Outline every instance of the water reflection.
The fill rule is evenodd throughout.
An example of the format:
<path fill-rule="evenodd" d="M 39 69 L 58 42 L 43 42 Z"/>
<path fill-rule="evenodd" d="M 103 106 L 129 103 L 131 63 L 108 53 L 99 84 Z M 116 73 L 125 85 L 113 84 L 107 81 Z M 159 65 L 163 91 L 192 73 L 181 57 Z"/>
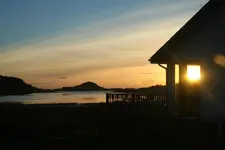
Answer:
<path fill-rule="evenodd" d="M 25 104 L 38 104 L 57 103 L 98 103 L 105 102 L 105 92 L 101 91 L 96 91 L 98 92 L 93 91 L 95 92 L 65 92 L 47 93 L 36 93 L 27 95 L 11 96 L 6 96 L 0 97 L 0 102 L 19 102 Z"/>

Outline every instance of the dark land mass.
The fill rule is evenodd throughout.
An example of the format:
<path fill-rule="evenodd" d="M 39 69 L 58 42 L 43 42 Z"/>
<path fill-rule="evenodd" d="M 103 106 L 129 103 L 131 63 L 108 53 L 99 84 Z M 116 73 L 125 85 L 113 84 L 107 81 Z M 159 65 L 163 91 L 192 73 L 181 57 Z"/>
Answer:
<path fill-rule="evenodd" d="M 166 86 L 158 85 L 154 86 L 153 86 L 142 88 L 135 88 L 137 89 L 133 88 L 124 88 L 126 89 L 118 88 L 110 89 L 111 91 L 118 92 L 131 92 L 135 93 L 150 94 L 158 94 L 165 93 L 166 91 Z"/>
<path fill-rule="evenodd" d="M 13 77 L 1 76 L 0 74 L 0 95 L 15 95 L 28 94 L 38 92 L 45 91 L 41 89 L 40 89 L 26 83 L 21 79 L 19 78 Z"/>
<path fill-rule="evenodd" d="M 142 88 L 137 88 L 139 89 L 131 88 L 124 88 L 126 89 L 118 88 L 108 88 L 108 89 L 98 85 L 96 83 L 92 82 L 86 82 L 79 85 L 74 86 L 70 87 L 65 87 L 57 89 L 41 89 L 33 86 L 24 82 L 22 79 L 14 77 L 0 76 L 0 96 L 9 95 L 19 95 L 35 93 L 55 92 L 60 91 L 105 91 L 124 92 L 134 92 L 146 94 L 156 93 L 160 93 L 164 92 L 165 94 L 165 86 L 159 86 L 161 85 Z"/>
<path fill-rule="evenodd" d="M 60 89 L 57 90 L 61 91 L 102 91 L 106 90 L 106 89 L 100 86 L 93 82 L 86 82 L 84 83 L 83 83 L 79 85 L 71 87 L 64 87 Z"/>
<path fill-rule="evenodd" d="M 95 104 L 83 105 L 69 104 L 29 105 L 0 103 L 0 116 L 1 120 L 0 127 L 0 142 L 2 149 L 14 149 L 12 148 L 20 149 L 20 148 L 57 150 L 78 149 L 119 149 L 180 149 L 224 149 L 224 137 L 218 137 L 217 134 L 218 124 L 211 122 L 212 123 L 203 122 L 197 119 L 192 120 L 180 118 L 168 115 L 166 109 L 163 105 L 159 105 L 146 103 L 137 103 L 129 104 L 125 103 L 103 104 Z"/>

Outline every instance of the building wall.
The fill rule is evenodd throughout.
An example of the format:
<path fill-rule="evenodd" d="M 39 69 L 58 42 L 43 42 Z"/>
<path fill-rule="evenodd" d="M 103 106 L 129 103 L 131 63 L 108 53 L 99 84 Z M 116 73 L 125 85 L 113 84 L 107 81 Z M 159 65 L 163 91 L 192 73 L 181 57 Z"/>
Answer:
<path fill-rule="evenodd" d="M 225 69 L 219 66 L 213 62 L 206 62 L 202 65 L 202 69 L 204 73 L 204 77 L 201 82 L 202 82 L 201 87 L 202 94 L 201 95 L 202 99 L 200 105 L 201 103 L 200 111 L 202 116 L 205 117 L 216 117 L 225 116 Z"/>
<path fill-rule="evenodd" d="M 219 12 L 221 13 L 214 17 L 209 19 L 202 27 L 192 31 L 194 32 L 183 42 L 179 48 L 180 52 L 175 55 L 173 55 L 174 59 L 178 62 L 189 61 L 194 60 L 192 61 L 197 62 L 201 65 L 202 75 L 201 84 L 202 98 L 200 104 L 200 115 L 207 118 L 225 116 L 225 8 Z M 216 56 L 220 56 L 219 60 L 215 60 Z"/>

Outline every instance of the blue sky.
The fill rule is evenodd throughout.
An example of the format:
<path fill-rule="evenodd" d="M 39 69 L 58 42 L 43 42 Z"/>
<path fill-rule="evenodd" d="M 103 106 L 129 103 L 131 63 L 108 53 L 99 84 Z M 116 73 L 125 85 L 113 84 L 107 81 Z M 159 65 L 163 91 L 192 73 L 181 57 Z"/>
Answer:
<path fill-rule="evenodd" d="M 37 0 L 39 1 L 33 0 L 2 0 L 0 8 L 0 17 L 5 19 L 2 23 L 3 27 L 1 30 L 1 45 L 6 46 L 11 43 L 24 41 L 40 36 L 57 32 L 61 30 L 74 28 L 85 25 L 94 21 L 103 20 L 109 17 L 114 17 L 119 15 L 128 9 L 131 9 L 138 5 L 142 3 L 148 3 L 148 0 L 115 0 L 111 1 L 99 0 Z"/>
<path fill-rule="evenodd" d="M 107 87 L 130 87 L 149 86 L 155 84 L 164 84 L 164 71 L 156 66 L 150 65 L 147 61 L 149 57 L 153 54 L 208 1 L 206 0 L 124 0 L 32 0 L 0 0 L 0 16 L 1 20 L 0 27 L 0 66 L 1 74 L 5 75 L 21 77 L 26 81 L 39 87 L 52 88 L 77 84 L 86 81 L 93 81 Z M 126 76 L 126 79 L 122 79 L 121 76 Z"/>

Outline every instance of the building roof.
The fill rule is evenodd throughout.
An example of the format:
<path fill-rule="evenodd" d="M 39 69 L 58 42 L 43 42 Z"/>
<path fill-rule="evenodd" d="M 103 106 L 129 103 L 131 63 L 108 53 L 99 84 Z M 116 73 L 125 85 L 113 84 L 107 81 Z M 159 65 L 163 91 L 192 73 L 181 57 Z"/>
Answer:
<path fill-rule="evenodd" d="M 183 27 L 159 49 L 149 60 L 151 63 L 155 63 L 157 64 L 161 63 L 162 64 L 166 64 L 170 61 L 173 60 L 173 54 L 176 54 L 177 52 L 182 50 L 180 47 L 186 42 L 184 41 L 190 40 L 193 36 L 193 34 L 197 32 L 209 23 L 213 21 L 212 19 L 220 13 L 222 9 L 225 9 L 225 0 L 211 0 L 199 10 Z"/>

